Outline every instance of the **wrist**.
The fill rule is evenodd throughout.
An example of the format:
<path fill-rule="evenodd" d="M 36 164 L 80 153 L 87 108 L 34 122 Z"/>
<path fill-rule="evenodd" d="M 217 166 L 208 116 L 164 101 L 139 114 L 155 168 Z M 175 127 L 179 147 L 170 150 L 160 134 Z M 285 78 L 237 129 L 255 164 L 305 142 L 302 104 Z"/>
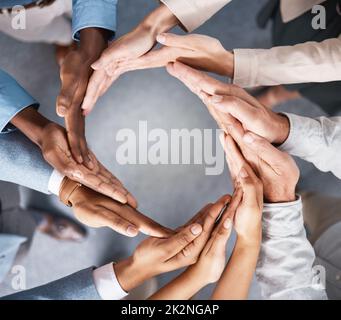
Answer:
<path fill-rule="evenodd" d="M 275 131 L 277 134 L 272 143 L 279 145 L 283 144 L 288 138 L 290 131 L 290 122 L 287 116 L 283 114 L 277 114 L 276 112 L 275 116 L 276 120 L 276 126 Z"/>
<path fill-rule="evenodd" d="M 148 279 L 148 277 L 143 269 L 139 267 L 133 257 L 130 257 L 121 261 L 114 265 L 114 271 L 116 275 L 118 281 L 121 287 L 124 291 L 128 292 L 137 287 L 141 284 Z"/>
<path fill-rule="evenodd" d="M 52 122 L 40 114 L 36 109 L 32 107 L 28 107 L 15 116 L 11 121 L 11 123 L 26 135 L 30 140 L 36 144 L 41 148 L 44 135 L 44 129 Z"/>
<path fill-rule="evenodd" d="M 264 191 L 264 203 L 286 203 L 293 202 L 297 200 L 295 191 L 289 191 L 283 194 L 272 195 L 267 195 L 266 191 L 265 193 Z"/>
<path fill-rule="evenodd" d="M 178 19 L 175 16 L 169 9 L 166 5 L 162 4 L 160 6 L 149 15 L 140 23 L 139 27 L 148 30 L 155 38 L 156 40 L 156 36 L 161 33 L 169 31 L 171 29 L 179 23 Z"/>
<path fill-rule="evenodd" d="M 184 276 L 190 280 L 192 280 L 191 282 L 196 284 L 198 291 L 202 288 L 210 284 L 209 277 L 208 278 L 206 274 L 205 276 L 205 270 L 203 270 L 201 269 L 199 263 L 199 259 L 198 262 L 188 267 L 184 273 L 183 274 Z"/>
<path fill-rule="evenodd" d="M 86 58 L 88 60 L 92 63 L 98 59 L 104 50 L 107 48 L 109 36 L 109 31 L 104 29 L 91 27 L 92 28 L 86 28 L 80 31 L 80 44 L 78 49 Z"/>
<path fill-rule="evenodd" d="M 259 252 L 261 244 L 262 238 L 261 226 L 257 229 L 260 230 L 254 233 L 256 234 L 252 235 L 248 234 L 247 236 L 239 235 L 238 233 L 237 238 L 237 239 L 235 247 L 235 250 L 241 252 L 239 253 L 250 252 L 255 252 L 255 253 Z"/>
<path fill-rule="evenodd" d="M 226 50 L 225 51 L 222 61 L 224 61 L 224 67 L 223 74 L 232 79 L 234 78 L 234 53 L 230 51 Z"/>

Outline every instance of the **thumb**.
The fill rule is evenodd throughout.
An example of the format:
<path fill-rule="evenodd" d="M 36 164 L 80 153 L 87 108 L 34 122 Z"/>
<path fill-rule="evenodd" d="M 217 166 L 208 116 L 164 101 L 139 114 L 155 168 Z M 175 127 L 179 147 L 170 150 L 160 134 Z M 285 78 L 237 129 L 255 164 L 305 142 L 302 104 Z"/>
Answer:
<path fill-rule="evenodd" d="M 159 34 L 156 39 L 158 43 L 170 47 L 176 47 L 189 49 L 188 40 L 188 36 L 184 35 L 183 36 L 170 33 L 161 33 L 163 34 Z"/>

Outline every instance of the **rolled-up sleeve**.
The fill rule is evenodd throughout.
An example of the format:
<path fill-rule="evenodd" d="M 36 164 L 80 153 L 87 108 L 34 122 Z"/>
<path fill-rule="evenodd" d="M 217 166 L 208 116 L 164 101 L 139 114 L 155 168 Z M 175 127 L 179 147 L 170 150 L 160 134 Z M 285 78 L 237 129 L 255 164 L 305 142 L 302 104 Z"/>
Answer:
<path fill-rule="evenodd" d="M 317 284 L 313 267 L 315 259 L 315 254 L 313 249 L 306 237 L 303 220 L 301 199 L 294 202 L 279 204 L 265 204 L 263 214 L 263 237 L 259 259 L 256 270 L 257 279 L 262 291 L 262 296 L 266 299 L 315 300 L 327 298 L 324 288 Z"/>
<path fill-rule="evenodd" d="M 341 37 L 326 40 L 322 42 L 308 42 L 292 46 L 286 46 L 276 47 L 269 49 L 234 49 L 235 62 L 234 67 L 234 84 L 244 87 L 269 86 L 284 84 L 290 84 L 312 82 L 318 83 L 325 82 L 337 81 L 341 80 L 341 62 L 340 58 L 341 52 Z"/>
<path fill-rule="evenodd" d="M 232 0 L 209 0 L 211 1 L 203 0 L 159 0 L 168 7 L 171 12 L 175 15 L 188 32 L 191 32 L 203 24 L 208 20 L 216 13 Z"/>
<path fill-rule="evenodd" d="M 30 106 L 39 107 L 38 102 L 24 89 L 20 86 L 16 80 L 4 71 L 0 70 L 0 133 L 6 133 L 14 130 L 16 128 L 10 124 L 11 119 L 24 109 Z"/>
<path fill-rule="evenodd" d="M 117 20 L 116 16 L 117 12 L 117 0 L 73 0 L 73 17 L 72 22 L 73 36 L 74 40 L 80 40 L 80 30 L 87 28 L 93 27 L 105 29 L 111 31 L 111 36 L 110 40 L 112 40 L 114 37 L 116 29 Z"/>

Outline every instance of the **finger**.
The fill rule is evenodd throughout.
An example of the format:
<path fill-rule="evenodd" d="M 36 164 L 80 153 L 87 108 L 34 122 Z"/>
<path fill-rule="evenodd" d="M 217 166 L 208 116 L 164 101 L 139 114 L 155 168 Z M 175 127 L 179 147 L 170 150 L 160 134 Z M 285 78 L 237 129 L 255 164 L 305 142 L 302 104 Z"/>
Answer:
<path fill-rule="evenodd" d="M 118 63 L 117 67 L 108 74 L 114 75 L 117 73 L 121 74 L 130 71 L 135 70 L 139 70 L 153 68 L 165 67 L 169 62 L 174 62 L 177 58 L 181 56 L 182 50 L 165 47 L 161 48 L 162 49 L 152 51 L 138 58 L 134 59 L 129 59 Z"/>
<path fill-rule="evenodd" d="M 216 110 L 226 115 L 230 114 L 231 115 L 245 125 L 249 125 L 255 121 L 259 116 L 260 109 L 256 107 L 249 103 L 235 96 L 229 96 L 215 95 L 207 99 L 207 103 L 212 105 Z"/>
<path fill-rule="evenodd" d="M 130 222 L 124 219 L 118 215 L 114 212 L 102 206 L 99 206 L 92 210 L 87 209 L 83 209 L 75 210 L 75 215 L 78 220 L 83 223 L 90 227 L 97 228 L 108 227 L 117 232 L 123 235 L 130 237 L 134 237 L 138 235 L 138 230 L 136 226 Z"/>
<path fill-rule="evenodd" d="M 71 106 L 73 98 L 74 93 L 77 89 L 77 82 L 75 78 L 70 76 L 67 77 L 69 77 L 66 81 L 66 78 L 62 77 L 62 85 L 61 90 L 57 98 L 56 103 L 56 112 L 58 116 L 63 117 L 67 114 Z"/>
<path fill-rule="evenodd" d="M 104 81 L 106 81 L 107 77 L 106 73 L 102 70 L 98 70 L 98 71 L 93 72 L 88 84 L 87 89 L 81 108 L 85 111 L 87 115 L 92 111 L 98 99 L 100 91 L 100 89 Z"/>
<path fill-rule="evenodd" d="M 168 239 L 165 239 L 163 243 L 164 249 L 168 254 L 168 259 L 170 259 L 177 255 L 179 253 L 186 247 L 196 239 L 201 234 L 203 229 L 201 225 L 196 223 L 188 226 L 179 232 Z"/>
<path fill-rule="evenodd" d="M 257 156 L 267 163 L 271 167 L 275 168 L 279 165 L 280 166 L 288 161 L 289 155 L 279 150 L 275 147 L 269 142 L 265 139 L 251 132 L 247 132 L 243 137 L 243 141 L 251 150 L 257 154 Z"/>
<path fill-rule="evenodd" d="M 80 138 L 81 140 L 82 136 L 79 132 L 79 127 L 84 119 L 80 118 L 82 117 L 80 110 L 78 112 L 76 111 L 69 112 L 65 117 L 65 124 L 67 132 L 67 136 L 70 147 L 70 148 L 72 155 L 76 161 L 80 164 L 82 164 L 84 159 L 83 160 L 82 153 L 80 143 Z M 80 114 L 77 113 L 79 112 Z"/>
<path fill-rule="evenodd" d="M 229 162 L 233 162 L 234 175 L 238 175 L 240 171 L 243 166 L 248 166 L 245 159 L 241 153 L 238 147 L 235 142 L 230 135 L 226 135 L 225 138 L 226 147 L 225 145 L 226 151 Z"/>
<path fill-rule="evenodd" d="M 170 33 L 161 33 L 156 37 L 157 42 L 168 47 L 173 47 L 178 48 L 189 49 L 193 50 L 193 41 L 195 41 L 195 35 L 178 35 Z"/>
<path fill-rule="evenodd" d="M 107 66 L 118 58 L 119 58 L 119 53 L 117 49 L 116 50 L 115 41 L 110 47 L 103 51 L 100 58 L 94 63 L 90 66 L 95 70 L 98 70 L 106 68 Z"/>
<path fill-rule="evenodd" d="M 213 204 L 210 203 L 205 206 L 193 217 L 184 225 L 180 228 L 188 226 L 194 223 L 199 223 L 199 221 L 201 221 L 202 216 L 207 213 L 208 208 L 212 206 Z"/>
<path fill-rule="evenodd" d="M 244 166 L 241 170 L 239 175 L 239 179 L 243 192 L 243 202 L 252 207 L 252 206 L 259 207 L 263 200 L 263 189 L 262 184 L 261 182 L 253 171 L 250 166 Z"/>
<path fill-rule="evenodd" d="M 227 242 L 230 237 L 232 230 L 233 220 L 229 217 L 227 217 L 216 227 L 211 237 L 203 250 L 203 254 L 208 255 L 206 254 L 212 253 L 216 254 L 217 253 L 225 254 Z"/>

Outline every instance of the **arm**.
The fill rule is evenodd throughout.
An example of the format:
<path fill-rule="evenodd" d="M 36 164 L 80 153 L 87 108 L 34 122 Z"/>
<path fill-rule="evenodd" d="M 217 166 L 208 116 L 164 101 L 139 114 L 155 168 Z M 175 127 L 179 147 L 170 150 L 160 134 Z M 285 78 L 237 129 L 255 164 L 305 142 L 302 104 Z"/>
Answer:
<path fill-rule="evenodd" d="M 330 171 L 341 180 L 341 165 L 339 159 L 339 151 L 341 148 L 341 117 L 336 117 L 330 118 L 322 117 L 314 119 L 295 115 L 293 114 L 286 114 L 287 117 L 290 123 L 290 130 L 288 138 L 280 147 L 280 149 L 312 163 L 320 170 L 326 172 Z"/>
<path fill-rule="evenodd" d="M 161 0 L 178 19 L 188 32 L 191 32 L 203 24 L 208 20 L 221 9 L 232 0 L 209 0 L 211 1 L 203 0 Z"/>
<path fill-rule="evenodd" d="M 234 70 L 234 84 L 244 87 L 269 86 L 283 84 L 287 84 L 311 82 L 328 82 L 341 80 L 340 70 L 341 64 L 339 57 L 341 54 L 341 36 L 340 38 L 329 39 L 320 43 L 314 42 L 309 42 L 292 46 L 275 47 L 271 49 L 240 49 L 234 50 L 234 59 L 235 63 Z"/>
<path fill-rule="evenodd" d="M 325 291 L 314 284 L 314 278 L 313 265 L 315 258 L 315 254 L 313 249 L 306 237 L 303 220 L 301 199 L 293 202 L 278 204 L 265 204 L 263 215 L 263 238 L 259 260 L 256 271 L 256 275 L 261 288 L 264 299 L 293 299 L 297 300 L 314 299 L 327 299 Z"/>
<path fill-rule="evenodd" d="M 35 145 L 22 134 L 19 132 L 14 132 L 9 134 L 0 135 L 0 180 L 14 183 L 48 194 L 49 192 L 48 188 L 49 180 L 54 169 L 44 160 L 39 148 Z"/>
<path fill-rule="evenodd" d="M 29 290 L 24 291 L 1 298 L 3 300 L 99 300 L 100 298 L 95 286 L 93 278 L 93 268 L 89 268 L 66 277 L 47 284 L 42 286 L 37 287 Z"/>

